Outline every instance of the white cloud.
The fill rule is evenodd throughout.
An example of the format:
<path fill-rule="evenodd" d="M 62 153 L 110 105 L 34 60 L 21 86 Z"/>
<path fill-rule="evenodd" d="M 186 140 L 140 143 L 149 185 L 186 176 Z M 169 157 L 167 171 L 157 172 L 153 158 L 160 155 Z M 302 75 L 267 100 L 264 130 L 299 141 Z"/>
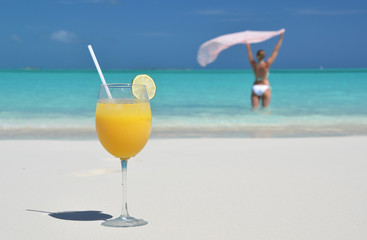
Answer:
<path fill-rule="evenodd" d="M 13 33 L 10 37 L 11 40 L 18 43 L 24 42 L 23 41 L 18 35 L 14 34 Z"/>
<path fill-rule="evenodd" d="M 60 30 L 51 34 L 51 39 L 64 43 L 71 43 L 76 41 L 77 39 L 77 35 L 73 33 L 64 30 Z"/>
<path fill-rule="evenodd" d="M 366 10 L 327 10 L 309 9 L 301 9 L 303 10 L 298 10 L 296 13 L 300 15 L 311 15 L 328 16 L 332 16 L 349 15 L 362 14 L 366 14 L 367 12 Z"/>

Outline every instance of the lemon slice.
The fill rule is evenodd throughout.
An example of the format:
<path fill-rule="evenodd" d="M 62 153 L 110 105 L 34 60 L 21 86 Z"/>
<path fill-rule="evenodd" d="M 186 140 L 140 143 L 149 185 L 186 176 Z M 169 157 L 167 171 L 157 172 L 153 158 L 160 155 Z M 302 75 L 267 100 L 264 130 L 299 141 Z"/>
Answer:
<path fill-rule="evenodd" d="M 142 75 L 137 75 L 132 81 L 132 92 L 135 97 L 139 99 L 143 99 L 144 98 L 143 94 L 140 89 L 142 88 L 134 87 L 134 84 L 143 85 L 147 86 L 146 87 L 147 94 L 150 101 L 155 95 L 156 91 L 156 86 L 153 79 L 149 76 L 145 74 L 140 74 Z"/>

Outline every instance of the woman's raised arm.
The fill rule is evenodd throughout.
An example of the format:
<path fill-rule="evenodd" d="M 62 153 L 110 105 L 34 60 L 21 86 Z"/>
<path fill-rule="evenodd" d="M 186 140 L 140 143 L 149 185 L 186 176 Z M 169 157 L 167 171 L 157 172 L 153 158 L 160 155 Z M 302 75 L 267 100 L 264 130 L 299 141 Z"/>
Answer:
<path fill-rule="evenodd" d="M 253 57 L 251 49 L 250 44 L 246 43 L 247 50 L 248 54 L 249 61 L 252 67 L 254 67 L 256 64 L 256 62 Z"/>
<path fill-rule="evenodd" d="M 273 52 L 270 57 L 266 60 L 267 65 L 270 66 L 274 61 L 278 53 L 281 46 L 284 34 L 283 32 L 280 36 L 278 41 L 275 47 Z"/>

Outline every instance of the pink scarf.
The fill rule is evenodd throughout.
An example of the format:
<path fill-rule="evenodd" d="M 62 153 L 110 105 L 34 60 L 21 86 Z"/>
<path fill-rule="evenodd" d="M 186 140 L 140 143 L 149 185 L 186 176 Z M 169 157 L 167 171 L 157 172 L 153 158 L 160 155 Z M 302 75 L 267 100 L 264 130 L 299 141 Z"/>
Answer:
<path fill-rule="evenodd" d="M 282 29 L 278 31 L 246 31 L 229 34 L 223 35 L 210 40 L 202 44 L 199 49 L 197 60 L 201 66 L 205 67 L 208 64 L 212 62 L 216 59 L 220 52 L 234 45 L 240 44 L 253 43 L 257 43 L 265 41 L 271 38 L 281 34 L 285 32 L 285 29 Z"/>

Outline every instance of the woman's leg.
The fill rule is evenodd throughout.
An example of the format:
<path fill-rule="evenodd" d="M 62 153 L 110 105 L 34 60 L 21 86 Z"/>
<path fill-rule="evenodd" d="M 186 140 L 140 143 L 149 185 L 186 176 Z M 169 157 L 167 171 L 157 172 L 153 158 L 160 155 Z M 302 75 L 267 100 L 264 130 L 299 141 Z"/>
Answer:
<path fill-rule="evenodd" d="M 262 96 L 262 107 L 266 107 L 270 105 L 271 97 L 271 91 L 269 87 L 264 93 Z"/>
<path fill-rule="evenodd" d="M 251 95 L 252 108 L 254 109 L 258 108 L 260 100 L 260 97 L 255 94 L 253 91 Z"/>

